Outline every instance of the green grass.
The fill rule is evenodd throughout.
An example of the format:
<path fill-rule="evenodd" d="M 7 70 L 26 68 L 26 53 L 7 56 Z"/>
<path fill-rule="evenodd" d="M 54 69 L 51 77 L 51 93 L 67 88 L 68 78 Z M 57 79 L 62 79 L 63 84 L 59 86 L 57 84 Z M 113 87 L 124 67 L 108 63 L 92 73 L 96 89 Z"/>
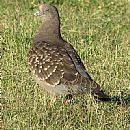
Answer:
<path fill-rule="evenodd" d="M 32 43 L 32 39 L 41 22 L 39 18 L 33 16 L 33 14 L 37 9 L 38 1 L 34 0 L 27 0 L 29 2 L 13 0 L 10 1 L 6 0 L 2 0 L 0 3 L 0 44 L 1 50 L 2 91 L 2 112 L 1 129 L 6 130 L 130 130 L 130 105 L 129 103 L 130 99 L 128 95 L 128 86 L 130 86 L 130 3 L 126 0 L 74 0 L 70 1 L 56 0 L 51 0 L 46 3 L 52 3 L 57 6 L 60 13 L 61 21 L 61 26 L 62 36 L 75 47 L 82 59 L 89 73 L 102 87 L 106 93 L 113 97 L 118 97 L 128 102 L 120 105 L 116 103 L 108 103 L 96 102 L 87 94 L 84 96 L 80 96 L 74 97 L 74 100 L 72 104 L 65 105 L 62 103 L 62 99 L 57 100 L 51 107 L 49 104 L 50 99 L 46 92 L 39 87 L 32 78 L 28 70 L 27 62 L 27 54 Z"/>

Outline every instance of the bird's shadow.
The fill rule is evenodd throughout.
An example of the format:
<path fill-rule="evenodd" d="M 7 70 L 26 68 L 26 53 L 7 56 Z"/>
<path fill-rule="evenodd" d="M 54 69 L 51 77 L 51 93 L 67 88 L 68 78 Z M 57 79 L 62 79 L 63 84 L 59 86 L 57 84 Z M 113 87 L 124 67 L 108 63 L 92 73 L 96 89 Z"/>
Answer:
<path fill-rule="evenodd" d="M 115 102 L 119 105 L 126 106 L 130 106 L 130 94 L 128 94 L 124 93 L 123 95 L 123 93 L 119 96 L 115 96 L 110 99 L 112 100 L 110 101 Z"/>

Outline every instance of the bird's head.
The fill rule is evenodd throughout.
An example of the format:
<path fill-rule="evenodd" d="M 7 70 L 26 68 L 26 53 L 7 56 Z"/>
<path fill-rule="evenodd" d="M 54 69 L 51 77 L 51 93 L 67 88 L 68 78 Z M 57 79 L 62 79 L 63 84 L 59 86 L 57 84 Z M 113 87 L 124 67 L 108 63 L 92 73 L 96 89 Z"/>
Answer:
<path fill-rule="evenodd" d="M 39 6 L 39 11 L 38 11 L 33 15 L 37 16 L 41 16 L 44 20 L 50 20 L 56 18 L 54 17 L 58 17 L 58 13 L 57 8 L 51 5 L 47 4 L 43 4 Z"/>

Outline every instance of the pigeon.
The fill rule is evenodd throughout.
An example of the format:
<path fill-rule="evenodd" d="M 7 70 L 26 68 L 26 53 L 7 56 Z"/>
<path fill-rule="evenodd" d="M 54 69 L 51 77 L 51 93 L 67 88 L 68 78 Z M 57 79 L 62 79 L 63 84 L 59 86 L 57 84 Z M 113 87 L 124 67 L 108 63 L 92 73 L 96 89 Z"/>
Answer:
<path fill-rule="evenodd" d="M 56 7 L 48 4 L 43 4 L 39 6 L 39 11 L 34 15 L 40 16 L 42 20 L 42 24 L 33 39 L 33 43 L 31 48 L 28 53 L 28 62 L 29 68 L 36 83 L 49 93 L 51 94 L 49 95 L 60 96 L 73 97 L 73 95 L 88 93 L 91 93 L 97 100 L 104 101 L 109 101 L 111 100 L 109 96 L 104 93 L 101 88 L 100 85 L 95 82 L 88 73 L 85 67 L 78 54 L 71 44 L 66 42 L 62 37 L 60 31 L 60 20 L 58 11 Z"/>

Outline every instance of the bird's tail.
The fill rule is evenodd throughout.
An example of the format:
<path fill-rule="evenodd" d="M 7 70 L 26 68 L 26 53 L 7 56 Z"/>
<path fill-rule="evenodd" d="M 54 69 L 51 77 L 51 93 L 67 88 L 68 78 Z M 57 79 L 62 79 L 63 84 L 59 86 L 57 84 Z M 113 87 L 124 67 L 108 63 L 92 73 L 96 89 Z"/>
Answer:
<path fill-rule="evenodd" d="M 103 90 L 101 90 L 100 86 L 94 81 L 93 80 L 92 86 L 95 86 L 94 87 L 94 89 L 92 89 L 92 94 L 93 94 L 95 99 L 99 101 L 102 101 L 107 102 L 111 101 L 111 99 L 108 95 L 103 92 Z M 93 88 L 93 87 L 92 87 L 92 88 Z"/>
<path fill-rule="evenodd" d="M 107 102 L 111 101 L 111 98 L 107 95 L 101 90 L 101 91 L 94 93 L 94 98 L 98 100 L 98 101 L 102 101 Z"/>

